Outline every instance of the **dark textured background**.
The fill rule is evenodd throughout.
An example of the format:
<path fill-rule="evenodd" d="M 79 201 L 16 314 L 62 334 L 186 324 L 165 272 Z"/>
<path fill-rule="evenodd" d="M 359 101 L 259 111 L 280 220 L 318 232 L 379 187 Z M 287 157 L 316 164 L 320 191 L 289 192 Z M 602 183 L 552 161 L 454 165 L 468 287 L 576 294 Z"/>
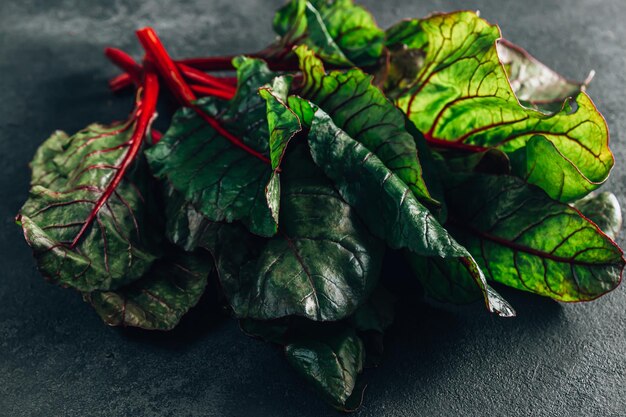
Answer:
<path fill-rule="evenodd" d="M 107 1 L 51 0 L 0 0 L 0 231 L 0 416 L 332 416 L 337 414 L 308 390 L 288 367 L 278 350 L 242 335 L 233 321 L 210 321 L 198 310 L 174 334 L 150 335 L 105 327 L 77 293 L 46 284 L 37 273 L 32 257 L 12 219 L 27 196 L 29 172 L 26 166 L 38 144 L 56 128 L 73 132 L 96 120 L 106 122 L 125 117 L 132 103 L 131 96 L 113 97 L 107 89 L 106 79 L 118 72 L 103 58 L 102 47 L 113 44 L 138 55 L 140 51 L 132 31 L 143 25 L 154 25 L 173 55 L 178 57 L 258 50 L 272 40 L 271 17 L 281 0 Z M 588 305 L 562 305 L 530 295 L 503 291 L 517 309 L 519 318 L 506 320 L 488 315 L 480 306 L 444 310 L 422 305 L 403 311 L 404 318 L 390 330 L 383 365 L 367 372 L 368 387 L 364 405 L 356 416 L 626 416 L 626 286 L 603 298 Z M 493 0 L 447 1 L 363 0 L 384 28 L 400 18 L 422 16 L 433 10 L 480 9 L 485 18 L 501 25 L 507 38 L 526 47 L 541 60 L 570 77 L 583 79 L 591 68 L 599 72 L 589 90 L 612 130 L 612 145 L 618 164 L 607 186 L 625 203 L 624 94 L 626 90 L 626 6 L 623 0 L 575 0 L 563 1 Z"/>

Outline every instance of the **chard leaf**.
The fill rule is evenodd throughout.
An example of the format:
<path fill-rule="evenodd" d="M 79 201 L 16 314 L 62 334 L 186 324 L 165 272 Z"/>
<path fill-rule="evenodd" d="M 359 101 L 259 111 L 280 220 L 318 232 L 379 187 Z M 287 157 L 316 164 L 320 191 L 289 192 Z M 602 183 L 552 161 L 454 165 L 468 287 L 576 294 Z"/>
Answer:
<path fill-rule="evenodd" d="M 588 96 L 582 91 L 564 102 L 557 113 L 547 114 L 522 106 L 508 80 L 506 72 L 499 59 L 496 42 L 500 37 L 499 27 L 490 25 L 471 12 L 458 12 L 447 14 L 437 14 L 423 20 L 405 20 L 387 31 L 387 42 L 392 54 L 391 66 L 413 66 L 394 70 L 390 73 L 400 73 L 388 84 L 389 94 L 396 98 L 396 103 L 425 135 L 430 144 L 441 147 L 483 152 L 487 148 L 497 148 L 509 154 L 524 148 L 532 137 L 541 135 L 554 145 L 556 151 L 552 157 L 564 159 L 558 163 L 545 165 L 545 157 L 529 151 L 526 165 L 542 171 L 531 179 L 551 195 L 562 196 L 563 200 L 582 197 L 589 189 L 594 189 L 606 179 L 614 161 L 608 146 L 608 131 L 605 121 Z M 555 183 L 538 180 L 555 174 L 547 171 L 559 168 L 568 163 L 574 168 L 565 171 L 564 175 L 575 175 L 563 182 Z M 393 61 L 394 50 L 404 56 L 409 49 L 421 59 Z M 581 181 L 587 183 L 582 187 L 577 184 Z M 516 173 L 524 177 L 526 171 Z"/>
<path fill-rule="evenodd" d="M 374 235 L 382 239 L 393 249 L 407 249 L 417 255 L 447 258 L 459 258 L 482 292 L 489 310 L 505 316 L 514 315 L 513 309 L 498 297 L 494 297 L 488 290 L 485 278 L 468 251 L 462 246 L 441 226 L 430 212 L 419 202 L 405 183 L 385 166 L 378 157 L 334 125 L 329 116 L 322 111 L 318 109 L 308 139 L 313 159 L 334 183 L 342 197 L 355 209 Z"/>
<path fill-rule="evenodd" d="M 86 298 L 93 306 L 104 322 L 112 326 L 126 326 L 137 327 L 150 330 L 171 330 L 176 326 L 184 314 L 197 304 L 205 289 L 211 268 L 211 260 L 207 253 L 203 254 L 179 253 L 176 252 L 155 262 L 152 268 L 139 280 L 114 291 L 99 291 L 86 294 Z"/>
<path fill-rule="evenodd" d="M 473 278 L 463 263 L 453 259 L 419 256 L 412 253 L 408 252 L 406 258 L 411 268 L 419 280 L 427 296 L 437 301 L 458 304 L 470 303 L 480 299 L 481 293 Z"/>
<path fill-rule="evenodd" d="M 384 32 L 377 26 L 373 17 L 365 8 L 353 4 L 352 0 L 292 0 L 277 12 L 274 19 L 274 29 L 282 37 L 281 44 L 286 45 L 306 45 L 325 61 L 332 64 L 365 66 L 373 64 L 379 59 L 382 54 L 384 46 Z"/>
<path fill-rule="evenodd" d="M 38 150 L 31 164 L 33 173 L 29 197 L 21 210 L 17 220 L 22 226 L 26 240 L 33 250 L 40 270 L 51 281 L 83 291 L 114 289 L 140 278 L 150 267 L 159 254 L 157 232 L 160 226 L 151 210 L 154 205 L 150 196 L 150 178 L 145 164 L 131 161 L 133 149 L 137 151 L 142 139 L 133 136 L 137 121 L 133 118 L 127 122 L 108 126 L 93 124 L 71 136 L 58 131 L 44 142 Z"/>
<path fill-rule="evenodd" d="M 355 391 L 358 375 L 362 372 L 365 358 L 365 349 L 363 343 L 352 329 L 343 329 L 326 334 L 314 334 L 288 344 L 285 349 L 287 359 L 297 372 L 306 380 L 332 405 L 341 410 L 347 410 L 355 408 L 360 404 L 361 392 Z"/>
<path fill-rule="evenodd" d="M 351 322 L 357 331 L 362 332 L 374 331 L 382 334 L 393 322 L 395 313 L 394 306 L 396 300 L 394 295 L 387 290 L 380 284 L 365 303 L 359 307 L 351 318 Z"/>
<path fill-rule="evenodd" d="M 544 189 L 548 195 L 554 199 L 564 202 L 568 202 L 585 195 L 597 188 L 601 183 L 593 182 L 582 173 L 574 163 L 564 156 L 554 144 L 544 136 L 537 135 L 530 138 L 525 146 L 510 154 L 512 173 L 524 179 L 529 183 L 536 185 Z"/>
<path fill-rule="evenodd" d="M 273 171 L 265 193 L 275 223 L 278 224 L 279 220 L 280 188 L 280 174 L 278 172 L 288 144 L 295 135 L 302 130 L 301 125 L 298 115 L 289 108 L 287 103 L 290 86 L 290 81 L 285 77 L 277 77 L 272 81 L 272 85 L 261 88 L 258 92 L 266 102 L 269 134 L 269 150 L 271 166 Z"/>
<path fill-rule="evenodd" d="M 623 253 L 616 244 L 576 210 L 547 196 L 542 190 L 526 183 L 516 177 L 504 176 L 473 175 L 460 177 L 448 188 L 447 197 L 453 235 L 469 249 L 490 279 L 518 289 L 529 291 L 561 301 L 585 301 L 594 299 L 615 288 L 619 283 L 624 265 Z"/>
<path fill-rule="evenodd" d="M 378 240 L 371 236 L 354 211 L 340 196 L 307 155 L 305 146 L 298 146 L 285 161 L 282 178 L 281 212 L 286 213 L 281 219 L 279 234 L 271 239 L 255 239 L 236 225 L 213 225 L 206 234 L 205 244 L 214 255 L 223 289 L 238 318 L 272 319 L 293 315 L 306 317 L 312 320 L 339 320 L 353 313 L 356 308 L 365 301 L 376 283 L 380 270 L 383 246 Z"/>
<path fill-rule="evenodd" d="M 371 84 L 372 77 L 357 69 L 344 72 L 334 71 L 327 75 L 321 62 L 311 51 L 304 47 L 295 49 L 300 59 L 300 65 L 305 78 L 300 92 L 301 96 L 309 100 L 326 112 L 335 124 L 376 155 L 386 166 L 406 183 L 417 197 L 432 202 L 429 192 L 422 175 L 422 171 L 414 138 L 405 128 L 405 117 L 384 95 L 379 89 Z"/>
<path fill-rule="evenodd" d="M 153 172 L 157 177 L 166 179 L 190 202 L 204 215 L 211 220 L 231 222 L 238 220 L 245 224 L 253 233 L 264 236 L 273 236 L 277 230 L 279 187 L 272 167 L 232 144 L 228 139 L 220 135 L 189 107 L 176 112 L 169 129 L 161 141 L 146 152 Z M 245 144 L 262 153 L 269 154 L 270 133 L 268 127 L 267 112 L 275 109 L 274 103 L 266 102 L 256 91 L 271 81 L 274 76 L 263 61 L 241 57 L 233 60 L 238 72 L 239 83 L 236 96 L 229 102 L 208 98 L 199 100 L 197 105 L 207 113 L 218 118 L 228 131 L 242 139 Z"/>
<path fill-rule="evenodd" d="M 575 203 L 574 207 L 582 213 L 586 217 L 592 221 L 608 236 L 612 239 L 616 239 L 622 227 L 622 216 L 619 202 L 615 195 L 609 192 L 602 192 L 597 194 L 591 194 Z"/>
<path fill-rule="evenodd" d="M 566 79 L 539 61 L 522 48 L 504 39 L 500 39 L 495 43 L 499 59 L 505 70 L 512 89 L 518 99 L 524 106 L 551 113 L 560 110 L 565 98 L 577 96 L 579 92 L 584 90 L 588 81 L 582 83 Z"/>

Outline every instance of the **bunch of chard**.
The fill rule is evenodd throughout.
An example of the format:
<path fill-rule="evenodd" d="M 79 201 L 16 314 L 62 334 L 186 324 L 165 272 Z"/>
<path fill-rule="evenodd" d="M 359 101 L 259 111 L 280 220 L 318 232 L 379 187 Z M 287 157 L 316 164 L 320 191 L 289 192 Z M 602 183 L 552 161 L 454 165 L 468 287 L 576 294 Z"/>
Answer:
<path fill-rule="evenodd" d="M 277 12 L 273 23 L 279 39 L 260 52 L 241 56 L 173 60 L 151 27 L 136 32 L 146 54 L 139 63 L 121 50 L 106 48 L 106 56 L 124 71 L 109 83 L 114 91 L 135 88 L 136 104 L 127 121 L 92 125 L 72 135 L 56 131 L 33 156 L 30 194 L 17 219 L 45 279 L 78 290 L 108 325 L 171 330 L 207 291 L 219 291 L 245 332 L 283 346 L 287 360 L 332 406 L 349 411 L 362 401 L 361 371 L 379 358 L 383 331 L 392 323 L 396 299 L 393 268 L 382 267 L 384 254 L 408 265 L 427 299 L 459 304 L 482 300 L 488 311 L 508 318 L 516 312 L 490 285 L 490 281 L 566 302 L 590 301 L 614 289 L 620 281 L 625 258 L 614 240 L 621 226 L 620 206 L 612 193 L 593 193 L 607 178 L 614 163 L 606 123 L 581 84 L 562 77 L 501 36 L 499 29 L 471 12 L 458 12 L 402 21 L 384 31 L 366 10 L 348 0 L 292 0 Z M 181 105 L 164 134 L 150 130 L 158 100 L 166 90 Z"/>

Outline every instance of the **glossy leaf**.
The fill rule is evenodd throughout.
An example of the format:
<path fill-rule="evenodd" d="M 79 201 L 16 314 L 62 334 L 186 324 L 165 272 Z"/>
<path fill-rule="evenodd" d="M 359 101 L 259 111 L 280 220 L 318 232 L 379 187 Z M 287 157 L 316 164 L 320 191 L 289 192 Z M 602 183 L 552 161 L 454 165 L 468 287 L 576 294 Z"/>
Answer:
<path fill-rule="evenodd" d="M 507 316 L 514 314 L 512 308 L 503 305 L 500 300 L 492 299 L 487 290 L 487 285 L 484 276 L 467 250 L 453 239 L 451 235 L 441 226 L 433 216 L 416 198 L 404 182 L 387 168 L 376 155 L 335 126 L 329 116 L 318 109 L 308 138 L 313 159 L 334 183 L 342 197 L 356 210 L 374 235 L 384 240 L 390 248 L 399 249 L 405 248 L 417 255 L 461 259 L 483 293 L 488 310 Z"/>
<path fill-rule="evenodd" d="M 145 164 L 138 162 L 130 166 L 118 184 L 113 183 L 117 173 L 129 154 L 135 121 L 131 120 L 125 123 L 108 126 L 93 124 L 72 136 L 58 131 L 42 144 L 31 163 L 33 173 L 30 194 L 18 217 L 27 241 L 34 251 L 40 271 L 51 281 L 83 291 L 114 289 L 140 278 L 148 269 L 159 254 L 157 233 L 159 225 L 150 211 L 150 179 Z M 101 200 L 103 206 L 96 210 Z"/>
<path fill-rule="evenodd" d="M 212 221 L 242 221 L 253 233 L 265 236 L 275 235 L 277 228 L 277 214 L 275 210 L 279 200 L 279 188 L 275 182 L 271 182 L 273 172 L 272 167 L 232 144 L 229 140 L 221 136 L 190 108 L 184 108 L 176 113 L 167 132 L 157 145 L 146 151 L 153 173 L 160 178 L 165 178 L 190 202 L 204 215 Z M 207 97 L 196 104 L 207 113 L 218 118 L 228 131 L 242 139 L 245 144 L 262 153 L 269 154 L 269 140 L 270 136 L 267 119 L 267 105 L 257 91 L 272 80 L 273 75 L 262 61 L 248 58 L 237 58 L 233 63 L 237 66 L 239 83 L 236 97 L 230 103 Z"/>
<path fill-rule="evenodd" d="M 285 349 L 287 359 L 297 372 L 306 380 L 326 399 L 335 407 L 343 410 L 350 407 L 346 407 L 354 393 L 358 397 L 356 403 L 360 402 L 360 392 L 354 392 L 358 375 L 362 372 L 365 356 L 364 344 L 352 330 L 345 329 L 325 335 L 316 335 L 288 344 Z"/>
<path fill-rule="evenodd" d="M 150 330 L 170 330 L 174 328 L 186 312 L 197 304 L 205 289 L 212 262 L 208 253 L 196 254 L 176 252 L 156 262 L 143 278 L 129 285 L 113 291 L 92 292 L 86 295 L 87 300 L 91 303 L 104 322 L 112 326 L 124 326 L 137 327 Z"/>
<path fill-rule="evenodd" d="M 557 166 L 569 163 L 582 175 L 565 182 L 564 189 L 560 192 L 561 183 L 541 182 L 536 183 L 552 195 L 580 197 L 585 194 L 576 187 L 569 188 L 582 178 L 587 179 L 590 187 L 595 188 L 606 179 L 613 164 L 613 157 L 608 147 L 608 129 L 603 118 L 587 95 L 583 91 L 570 100 L 566 100 L 559 111 L 551 115 L 522 106 L 508 80 L 506 72 L 499 59 L 495 42 L 501 37 L 498 27 L 489 24 L 472 12 L 458 12 L 447 14 L 437 14 L 423 20 L 405 20 L 387 31 L 387 42 L 392 54 L 392 65 L 414 65 L 409 69 L 396 69 L 391 73 L 400 73 L 388 87 L 388 93 L 394 96 L 397 104 L 424 134 L 432 146 L 470 151 L 482 151 L 488 148 L 497 148 L 507 153 L 523 149 L 532 137 L 541 135 L 554 145 L 557 152 L 554 156 L 566 160 Z M 544 165 L 545 158 L 527 160 L 528 167 L 536 165 L 542 175 L 554 175 L 548 170 L 558 168 L 553 165 Z M 394 50 L 405 55 L 407 50 L 413 50 L 421 59 L 408 63 L 404 61 L 394 63 Z"/>
<path fill-rule="evenodd" d="M 567 205 L 549 198 L 542 190 L 511 176 L 497 176 L 476 175 L 461 179 L 457 179 L 457 183 L 448 189 L 447 198 L 449 206 L 452 231 L 456 238 L 469 249 L 490 279 L 518 289 L 529 291 L 561 301 L 584 301 L 594 299 L 615 288 L 619 283 L 624 265 L 623 253 L 616 244 L 576 210 Z"/>
<path fill-rule="evenodd" d="M 546 112 L 552 112 L 560 110 L 562 104 L 566 98 L 576 96 L 580 92 L 585 90 L 586 85 L 589 81 L 583 83 L 570 80 L 565 78 L 539 61 L 522 48 L 504 39 L 500 39 L 495 43 L 499 59 L 505 70 L 512 89 L 519 101 L 525 106 Z M 593 76 L 593 71 L 589 76 Z"/>
<path fill-rule="evenodd" d="M 323 0 L 292 0 L 277 12 L 274 21 L 274 29 L 282 37 L 281 43 L 285 45 L 303 44 L 309 46 L 314 52 L 328 63 L 340 65 L 370 65 L 375 63 L 383 53 L 384 33 L 376 24 L 371 14 L 361 6 L 354 5 L 352 0 L 337 0 L 333 1 Z"/>
<path fill-rule="evenodd" d="M 454 259 L 419 256 L 408 252 L 406 256 L 408 263 L 423 287 L 425 292 L 428 297 L 441 302 L 447 302 L 455 304 L 461 304 L 470 303 L 479 300 L 482 295 L 473 278 L 463 264 Z"/>
<path fill-rule="evenodd" d="M 592 194 L 576 202 L 573 206 L 577 209 L 586 217 L 592 221 L 608 236 L 613 239 L 617 238 L 620 232 L 622 225 L 622 217 L 620 204 L 615 195 L 609 192 L 603 192 L 596 194 Z"/>
<path fill-rule="evenodd" d="M 413 136 L 406 130 L 404 116 L 384 95 L 379 89 L 371 84 L 372 77 L 357 69 L 344 72 L 335 71 L 326 75 L 322 62 L 303 46 L 295 50 L 300 59 L 300 65 L 304 75 L 304 82 L 299 94 L 324 110 L 332 119 L 335 124 L 368 149 L 376 154 L 378 158 L 405 182 L 416 196 L 431 202 L 432 200 L 422 175 L 422 170 Z"/>
<path fill-rule="evenodd" d="M 340 196 L 306 154 L 306 148 L 300 145 L 285 161 L 282 176 L 281 210 L 283 214 L 279 234 L 271 239 L 254 239 L 237 226 L 214 225 L 206 244 L 215 257 L 222 286 L 238 318 L 271 319 L 292 315 L 302 316 L 315 320 L 339 320 L 353 313 L 356 308 L 366 300 L 376 283 L 380 270 L 383 247 L 379 241 L 371 236 L 354 211 Z"/>
<path fill-rule="evenodd" d="M 525 147 L 517 150 L 511 154 L 512 173 L 522 178 L 528 182 L 543 188 L 550 197 L 563 202 L 568 202 L 585 195 L 589 193 L 602 184 L 589 180 L 574 164 L 561 153 L 555 145 L 544 136 L 537 135 L 529 139 Z"/>
<path fill-rule="evenodd" d="M 302 130 L 301 124 L 298 115 L 287 106 L 288 95 L 291 84 L 290 80 L 285 77 L 277 77 L 272 82 L 271 86 L 267 86 L 260 89 L 259 93 L 266 102 L 269 134 L 269 151 L 271 166 L 273 171 L 269 182 L 265 191 L 266 197 L 274 220 L 278 225 L 279 219 L 280 172 L 279 172 L 280 166 L 288 145 L 294 136 Z"/>

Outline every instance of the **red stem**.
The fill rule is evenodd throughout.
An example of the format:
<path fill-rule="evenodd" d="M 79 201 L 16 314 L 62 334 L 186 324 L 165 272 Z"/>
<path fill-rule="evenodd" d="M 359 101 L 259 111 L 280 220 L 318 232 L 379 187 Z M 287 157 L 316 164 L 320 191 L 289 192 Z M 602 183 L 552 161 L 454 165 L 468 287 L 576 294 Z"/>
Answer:
<path fill-rule="evenodd" d="M 129 55 L 123 51 L 119 49 L 115 48 L 105 48 L 105 54 L 112 62 L 129 75 L 131 79 L 136 85 L 140 85 L 142 80 L 142 74 L 143 70 L 141 66 Z"/>
<path fill-rule="evenodd" d="M 226 100 L 230 100 L 234 97 L 235 93 L 234 91 L 222 90 L 210 87 L 194 85 L 191 86 L 192 91 L 200 96 L 211 96 Z"/>
<path fill-rule="evenodd" d="M 474 145 L 467 144 L 460 142 L 450 141 L 434 138 L 429 132 L 424 135 L 426 142 L 434 147 L 442 149 L 450 149 L 459 151 L 472 152 L 483 152 L 488 150 L 490 148 Z"/>
<path fill-rule="evenodd" d="M 141 43 L 150 58 L 154 63 L 158 71 L 172 92 L 184 106 L 191 108 L 219 134 L 223 136 L 233 143 L 233 144 L 268 164 L 271 164 L 267 157 L 243 143 L 240 139 L 229 132 L 215 119 L 194 104 L 196 97 L 190 87 L 183 78 L 178 68 L 163 46 L 155 32 L 152 28 L 148 27 L 136 32 Z"/>
<path fill-rule="evenodd" d="M 132 81 L 128 73 L 122 73 L 113 78 L 109 82 L 109 87 L 113 92 L 117 92 L 122 90 L 132 85 Z"/>
<path fill-rule="evenodd" d="M 129 141 L 129 149 L 111 181 L 107 186 L 100 197 L 97 201 L 83 225 L 70 245 L 71 249 L 75 248 L 78 243 L 95 219 L 99 211 L 109 199 L 122 180 L 128 169 L 134 161 L 141 147 L 141 145 L 155 113 L 159 90 L 158 78 L 156 74 L 152 69 L 148 68 L 144 75 L 144 80 L 137 94 L 137 100 L 133 116 L 135 120 L 135 124 L 133 133 Z"/>
<path fill-rule="evenodd" d="M 217 77 L 212 76 L 205 73 L 192 67 L 188 66 L 184 64 L 177 64 L 178 67 L 184 75 L 190 82 L 194 82 L 202 85 L 208 87 L 216 88 L 231 92 L 234 94 L 236 92 L 236 88 Z"/>
<path fill-rule="evenodd" d="M 133 82 L 129 74 L 123 73 L 109 80 L 109 87 L 115 92 L 117 92 L 131 86 Z M 236 89 L 237 83 L 237 77 L 217 77 L 208 75 L 198 70 L 198 71 L 205 76 L 201 85 L 209 86 L 208 77 L 226 87 L 227 86 Z M 188 80 L 193 81 L 194 79 L 199 80 L 190 75 L 187 71 L 180 67 L 185 64 L 178 64 L 179 68 L 183 74 Z M 189 69 L 193 67 L 185 66 Z"/>

